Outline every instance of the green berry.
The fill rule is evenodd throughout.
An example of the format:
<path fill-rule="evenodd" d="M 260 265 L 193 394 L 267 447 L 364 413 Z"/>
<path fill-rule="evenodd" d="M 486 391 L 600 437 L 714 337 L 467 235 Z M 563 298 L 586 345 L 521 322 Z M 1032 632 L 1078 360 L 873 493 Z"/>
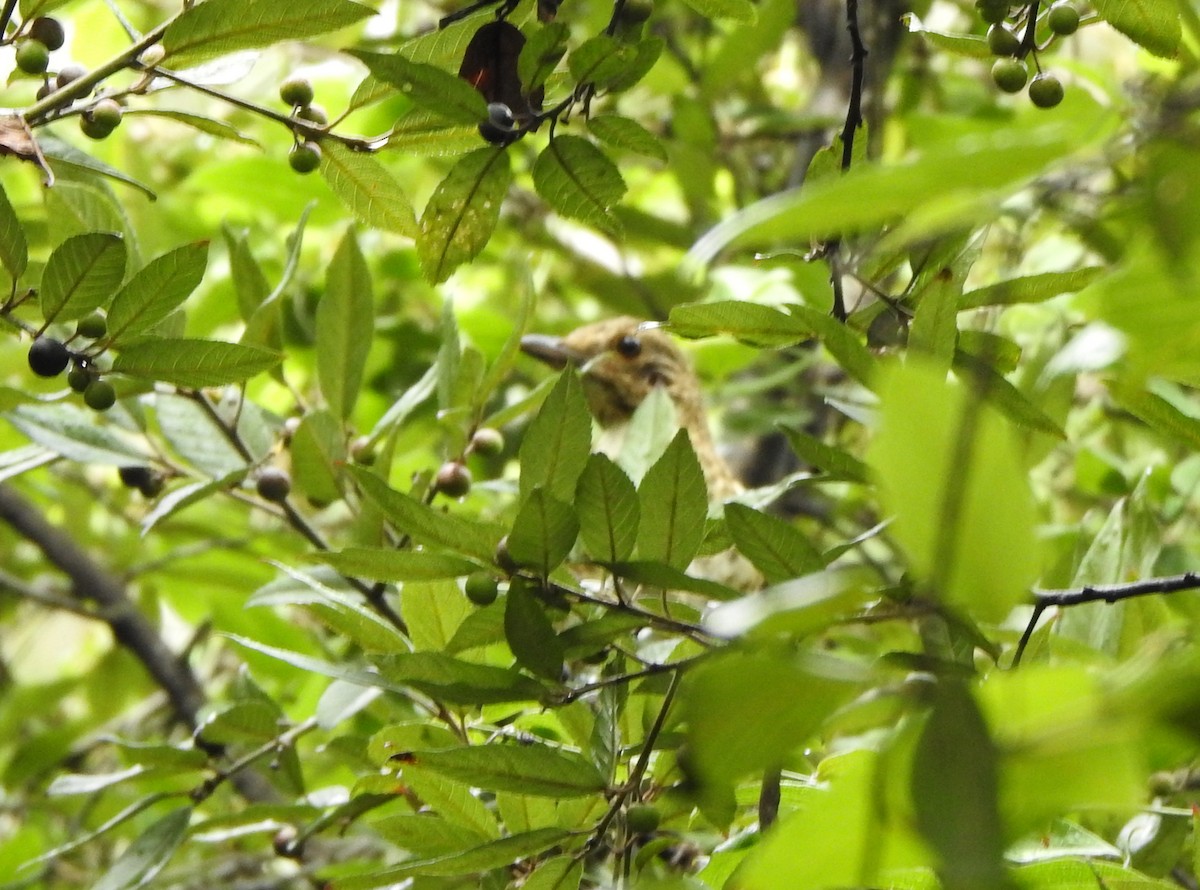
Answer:
<path fill-rule="evenodd" d="M 92 313 L 78 321 L 76 331 L 81 336 L 90 339 L 98 339 L 104 337 L 107 332 L 107 325 L 104 316 L 98 313 Z"/>
<path fill-rule="evenodd" d="M 1028 74 L 1025 63 L 1015 58 L 1005 58 L 996 60 L 991 71 L 993 80 L 999 89 L 1007 93 L 1017 93 L 1023 89 L 1028 79 Z"/>
<path fill-rule="evenodd" d="M 1015 56 L 1021 48 L 1021 41 L 1014 33 L 1002 24 L 993 24 L 988 28 L 987 39 L 992 54 L 1000 56 Z"/>
<path fill-rule="evenodd" d="M 641 834 L 651 833 L 658 829 L 661 819 L 661 814 L 657 808 L 649 804 L 636 804 L 629 807 L 626 813 L 626 824 L 631 832 Z"/>
<path fill-rule="evenodd" d="M 77 364 L 68 372 L 67 379 L 68 384 L 73 391 L 81 393 L 85 392 L 93 379 L 92 373 L 82 366 Z"/>
<path fill-rule="evenodd" d="M 66 346 L 61 341 L 47 337 L 38 337 L 31 346 L 28 355 L 28 361 L 31 369 L 38 375 L 44 377 L 54 377 L 60 374 L 65 370 L 70 359 L 70 353 Z"/>
<path fill-rule="evenodd" d="M 97 102 L 87 114 L 99 125 L 107 127 L 110 131 L 114 129 L 120 124 L 123 114 L 123 109 L 117 101 L 110 98 L 105 98 Z"/>
<path fill-rule="evenodd" d="M 309 141 L 295 145 L 289 153 L 288 159 L 290 167 L 296 172 L 302 174 L 311 173 L 319 167 L 321 159 L 321 149 L 317 143 Z"/>
<path fill-rule="evenodd" d="M 1064 97 L 1064 89 L 1058 78 L 1051 74 L 1042 73 L 1035 76 L 1029 86 L 1029 95 L 1032 102 L 1036 107 L 1046 109 L 1059 105 Z"/>
<path fill-rule="evenodd" d="M 372 465 L 375 461 L 376 457 L 374 446 L 369 436 L 360 436 L 351 441 L 349 448 L 349 452 L 352 460 L 356 463 L 366 466 Z"/>
<path fill-rule="evenodd" d="M 259 473 L 256 482 L 256 489 L 259 496 L 268 501 L 278 503 L 287 499 L 291 490 L 291 480 L 289 474 L 280 468 L 272 466 L 263 468 Z"/>
<path fill-rule="evenodd" d="M 1073 34 L 1077 31 L 1080 21 L 1080 15 L 1078 11 L 1071 3 L 1061 0 L 1051 6 L 1047 14 L 1047 22 L 1051 30 L 1057 35 L 1066 36 Z"/>
<path fill-rule="evenodd" d="M 503 452 L 505 442 L 501 432 L 493 428 L 483 427 L 476 430 L 471 439 L 469 447 L 471 451 L 485 457 L 492 457 L 497 456 Z"/>
<path fill-rule="evenodd" d="M 469 492 L 472 481 L 471 473 L 465 465 L 456 461 L 448 461 L 441 466 L 436 474 L 434 486 L 437 491 L 449 497 L 458 498 L 465 496 Z"/>
<path fill-rule="evenodd" d="M 55 18 L 47 16 L 38 16 L 30 23 L 29 33 L 32 38 L 40 42 L 50 50 L 56 50 L 62 47 L 65 41 L 65 32 L 61 23 Z"/>
<path fill-rule="evenodd" d="M 16 59 L 17 67 L 26 74 L 42 74 L 47 70 L 49 63 L 49 51 L 46 45 L 36 40 L 28 40 L 20 45 L 16 52 Z"/>
<path fill-rule="evenodd" d="M 976 7 L 981 19 L 986 23 L 993 24 L 1001 22 L 1007 17 L 1009 10 L 1009 6 L 1006 0 L 977 0 Z"/>
<path fill-rule="evenodd" d="M 296 113 L 296 117 L 318 125 L 325 125 L 328 121 L 328 116 L 324 108 L 318 104 L 310 103 L 299 108 Z"/>
<path fill-rule="evenodd" d="M 87 406 L 98 411 L 106 411 L 116 403 L 116 392 L 111 383 L 102 379 L 94 379 L 89 384 L 83 394 L 84 401 Z"/>
<path fill-rule="evenodd" d="M 309 106 L 312 102 L 314 97 L 314 90 L 310 81 L 301 77 L 289 77 L 280 86 L 280 98 L 287 105 L 295 107 Z"/>
<path fill-rule="evenodd" d="M 498 593 L 498 582 L 491 574 L 483 572 L 470 574 L 466 579 L 464 587 L 467 598 L 477 606 L 486 606 L 492 604 L 496 600 Z"/>

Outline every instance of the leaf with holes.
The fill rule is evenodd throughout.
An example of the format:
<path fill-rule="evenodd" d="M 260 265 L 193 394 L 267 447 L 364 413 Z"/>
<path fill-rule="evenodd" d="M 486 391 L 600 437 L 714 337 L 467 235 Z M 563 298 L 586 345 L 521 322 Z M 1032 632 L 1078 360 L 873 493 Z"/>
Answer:
<path fill-rule="evenodd" d="M 419 257 L 427 279 L 432 283 L 444 282 L 456 268 L 475 257 L 487 243 L 497 223 L 502 202 L 512 178 L 508 156 L 502 147 L 488 147 L 476 150 L 460 159 L 437 187 L 422 215 L 417 243 Z"/>
<path fill-rule="evenodd" d="M 626 185 L 616 165 L 592 143 L 581 137 L 566 135 L 554 138 L 541 153 L 534 165 L 532 174 L 536 190 L 556 211 L 567 217 L 600 227 L 610 233 L 619 233 L 620 225 L 609 209 L 620 200 L 626 191 Z"/>

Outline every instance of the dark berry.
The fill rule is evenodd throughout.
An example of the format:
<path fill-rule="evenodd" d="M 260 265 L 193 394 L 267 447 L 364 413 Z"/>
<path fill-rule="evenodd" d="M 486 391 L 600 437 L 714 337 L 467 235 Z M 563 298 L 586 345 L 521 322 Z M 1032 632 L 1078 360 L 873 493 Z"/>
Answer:
<path fill-rule="evenodd" d="M 317 143 L 309 141 L 294 146 L 290 152 L 288 158 L 289 164 L 294 171 L 301 174 L 311 173 L 319 167 L 321 159 L 321 149 Z"/>
<path fill-rule="evenodd" d="M 76 331 L 81 336 L 90 339 L 98 339 L 104 337 L 107 332 L 107 327 L 105 317 L 98 313 L 92 313 L 78 321 Z"/>
<path fill-rule="evenodd" d="M 106 411 L 116 403 L 116 392 L 111 383 L 102 379 L 93 379 L 88 385 L 83 394 L 84 401 L 87 406 L 98 411 Z"/>
<path fill-rule="evenodd" d="M 65 41 L 65 32 L 61 23 L 55 18 L 47 16 L 38 16 L 30 23 L 29 30 L 30 36 L 40 42 L 50 50 L 56 50 L 62 47 Z"/>
<path fill-rule="evenodd" d="M 512 130 L 516 122 L 509 106 L 504 103 L 498 102 L 494 102 L 487 105 L 488 120 L 497 127 L 504 130 Z"/>
<path fill-rule="evenodd" d="M 1015 58 L 1005 58 L 996 60 L 992 68 L 992 78 L 999 89 L 1008 93 L 1017 93 L 1023 89 L 1028 79 L 1028 75 L 1025 63 Z"/>
<path fill-rule="evenodd" d="M 56 77 L 56 85 L 61 88 L 82 77 L 87 73 L 86 69 L 77 64 L 69 64 L 60 69 Z"/>
<path fill-rule="evenodd" d="M 61 341 L 47 337 L 40 337 L 31 345 L 28 356 L 29 365 L 36 375 L 47 377 L 54 377 L 60 374 L 65 370 L 70 359 L 70 353 L 66 346 Z"/>
<path fill-rule="evenodd" d="M 1020 39 L 1010 30 L 1002 24 L 994 24 L 989 27 L 987 34 L 987 40 L 991 51 L 994 55 L 1005 56 L 1014 56 L 1019 52 L 1021 45 Z"/>
<path fill-rule="evenodd" d="M 20 45 L 16 52 L 16 59 L 17 67 L 26 74 L 42 74 L 47 70 L 49 62 L 49 52 L 46 45 L 36 40 L 28 40 Z"/>
<path fill-rule="evenodd" d="M 435 487 L 437 491 L 450 497 L 458 498 L 464 496 L 469 492 L 473 478 L 468 468 L 458 461 L 448 461 L 439 468 L 435 480 Z"/>
<path fill-rule="evenodd" d="M 661 814 L 657 808 L 649 804 L 636 804 L 629 807 L 626 813 L 626 823 L 630 831 L 634 833 L 643 834 L 654 832 L 659 826 L 661 819 Z"/>
<path fill-rule="evenodd" d="M 1078 11 L 1071 3 L 1061 0 L 1051 6 L 1047 14 L 1047 22 L 1051 30 L 1057 35 L 1066 36 L 1073 34 L 1077 31 L 1080 21 L 1080 15 Z"/>
<path fill-rule="evenodd" d="M 265 500 L 278 503 L 286 500 L 291 490 L 291 479 L 287 472 L 277 467 L 269 466 L 264 468 L 259 472 L 256 482 L 257 493 Z"/>
<path fill-rule="evenodd" d="M 56 88 L 53 82 L 47 79 L 39 88 L 36 94 L 36 97 L 39 101 L 46 98 L 54 92 Z"/>
<path fill-rule="evenodd" d="M 133 465 L 131 466 L 123 466 L 118 469 L 119 478 L 124 486 L 132 488 L 141 488 L 148 483 L 154 474 L 148 466 Z"/>
<path fill-rule="evenodd" d="M 137 486 L 141 494 L 148 499 L 152 499 L 158 496 L 162 492 L 164 485 L 164 481 L 163 477 L 160 473 L 152 471 L 147 479 L 141 484 Z"/>
<path fill-rule="evenodd" d="M 482 427 L 475 431 L 471 439 L 469 447 L 471 451 L 485 457 L 493 457 L 502 453 L 505 444 L 503 435 L 495 428 Z"/>
<path fill-rule="evenodd" d="M 653 11 L 653 4 L 644 0 L 626 0 L 620 12 L 620 25 L 634 25 L 643 23 L 649 18 Z"/>
<path fill-rule="evenodd" d="M 479 124 L 479 131 L 482 137 L 488 142 L 495 145 L 507 145 L 519 138 L 520 134 L 515 128 L 516 122 L 509 106 L 504 103 L 494 102 L 487 106 L 488 118 Z"/>
<path fill-rule="evenodd" d="M 465 583 L 465 594 L 472 603 L 479 606 L 488 606 L 496 600 L 498 593 L 498 581 L 491 575 L 484 572 L 478 572 L 467 576 Z"/>
<path fill-rule="evenodd" d="M 289 77 L 280 86 L 280 97 L 284 104 L 295 107 L 308 106 L 312 103 L 314 96 L 314 90 L 310 81 L 301 77 Z"/>
<path fill-rule="evenodd" d="M 1029 95 L 1032 102 L 1036 107 L 1045 109 L 1052 108 L 1058 105 L 1064 97 L 1064 89 L 1058 78 L 1051 74 L 1042 73 L 1035 76 L 1029 86 Z"/>
<path fill-rule="evenodd" d="M 518 569 L 518 565 L 512 556 L 508 546 L 508 536 L 504 535 L 498 542 L 495 550 L 494 559 L 496 565 L 510 575 Z"/>

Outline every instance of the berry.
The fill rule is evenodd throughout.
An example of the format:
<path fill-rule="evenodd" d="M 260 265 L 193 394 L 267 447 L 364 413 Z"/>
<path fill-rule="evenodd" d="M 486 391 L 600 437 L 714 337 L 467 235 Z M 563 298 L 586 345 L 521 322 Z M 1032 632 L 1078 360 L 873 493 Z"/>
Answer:
<path fill-rule="evenodd" d="M 992 78 L 999 89 L 1008 93 L 1016 93 L 1023 89 L 1028 79 L 1027 69 L 1023 62 L 1014 58 L 1005 58 L 996 60 L 992 68 Z"/>
<path fill-rule="evenodd" d="M 375 462 L 376 456 L 373 444 L 369 436 L 360 436 L 351 441 L 349 448 L 349 453 L 353 461 L 361 465 L 367 466 L 371 465 Z"/>
<path fill-rule="evenodd" d="M 123 113 L 121 106 L 114 99 L 102 99 L 80 116 L 80 124 L 82 132 L 90 138 L 98 140 L 106 138 L 120 123 Z"/>
<path fill-rule="evenodd" d="M 328 121 L 328 116 L 324 108 L 318 104 L 310 103 L 299 108 L 296 114 L 299 118 L 318 125 L 325 125 Z"/>
<path fill-rule="evenodd" d="M 309 141 L 294 146 L 289 153 L 288 159 L 290 167 L 296 172 L 302 174 L 311 173 L 319 167 L 321 159 L 321 149 L 317 143 Z"/>
<path fill-rule="evenodd" d="M 27 74 L 42 74 L 47 70 L 49 62 L 49 51 L 46 45 L 36 40 L 28 40 L 20 45 L 16 52 L 16 64 L 21 71 Z"/>
<path fill-rule="evenodd" d="M 465 583 L 465 594 L 472 603 L 479 606 L 486 606 L 495 602 L 498 594 L 498 582 L 493 576 L 484 572 L 478 572 L 467 576 Z"/>
<path fill-rule="evenodd" d="M 268 501 L 278 503 L 286 500 L 291 490 L 291 479 L 287 472 L 277 467 L 269 466 L 264 468 L 259 472 L 256 482 L 256 489 L 259 496 Z"/>
<path fill-rule="evenodd" d="M 1032 102 L 1036 107 L 1046 109 L 1055 107 L 1061 102 L 1064 96 L 1064 89 L 1058 78 L 1051 74 L 1042 73 L 1035 76 L 1029 86 L 1029 95 Z"/>
<path fill-rule="evenodd" d="M 91 372 L 81 365 L 76 364 L 68 373 L 67 378 L 68 384 L 73 391 L 81 393 L 85 392 L 93 379 Z"/>
<path fill-rule="evenodd" d="M 308 106 L 312 103 L 314 96 L 314 90 L 310 81 L 305 78 L 293 76 L 283 81 L 280 87 L 280 97 L 284 104 L 295 107 Z"/>
<path fill-rule="evenodd" d="M 148 466 L 133 465 L 119 467 L 118 471 L 119 477 L 123 485 L 132 488 L 141 488 L 149 482 L 153 475 L 151 470 Z"/>
<path fill-rule="evenodd" d="M 484 427 L 476 430 L 471 439 L 469 449 L 473 452 L 485 457 L 493 457 L 502 453 L 505 444 L 503 435 L 497 429 Z"/>
<path fill-rule="evenodd" d="M 645 22 L 653 12 L 653 4 L 644 0 L 628 0 L 621 9 L 620 18 L 620 25 L 636 25 Z"/>
<path fill-rule="evenodd" d="M 295 416 L 290 416 L 284 420 L 281 429 L 281 437 L 284 443 L 290 443 L 293 438 L 298 431 L 302 422 L 302 418 Z"/>
<path fill-rule="evenodd" d="M 1079 27 L 1080 15 L 1078 11 L 1071 3 L 1061 0 L 1051 6 L 1047 14 L 1047 22 L 1051 30 L 1056 34 L 1062 36 L 1067 36 L 1075 33 Z"/>
<path fill-rule="evenodd" d="M 488 142 L 495 145 L 507 145 L 518 139 L 520 134 L 515 128 L 516 122 L 510 108 L 505 103 L 493 102 L 487 106 L 488 118 L 479 124 L 479 131 L 482 137 Z"/>
<path fill-rule="evenodd" d="M 1000 56 L 1014 56 L 1019 52 L 1021 45 L 1020 39 L 1010 30 L 1002 24 L 992 24 L 989 28 L 987 34 L 987 41 L 992 54 Z"/>
<path fill-rule="evenodd" d="M 514 128 L 516 122 L 510 108 L 504 103 L 498 102 L 494 102 L 487 105 L 488 120 L 500 129 L 511 130 Z"/>
<path fill-rule="evenodd" d="M 436 474 L 434 486 L 437 491 L 450 497 L 459 498 L 464 496 L 469 492 L 472 481 L 471 473 L 463 464 L 456 461 L 448 461 L 441 466 Z"/>
<path fill-rule="evenodd" d="M 86 69 L 77 64 L 68 64 L 59 70 L 55 81 L 58 88 L 64 87 L 70 83 L 82 77 L 87 73 Z"/>
<path fill-rule="evenodd" d="M 50 50 L 56 50 L 62 47 L 65 41 L 65 32 L 61 23 L 55 18 L 47 16 L 38 16 L 30 23 L 29 33 L 32 38 L 40 42 Z"/>
<path fill-rule="evenodd" d="M 40 337 L 31 345 L 28 356 L 29 365 L 36 375 L 47 377 L 55 377 L 65 370 L 70 359 L 70 353 L 65 344 L 58 340 L 46 337 Z"/>
<path fill-rule="evenodd" d="M 90 339 L 98 339 L 104 337 L 107 332 L 107 327 L 105 317 L 98 313 L 92 313 L 78 321 L 76 331 L 81 336 Z"/>
<path fill-rule="evenodd" d="M 626 813 L 626 824 L 631 832 L 642 834 L 654 832 L 659 826 L 661 819 L 661 814 L 657 808 L 649 804 L 636 804 L 629 807 Z"/>
<path fill-rule="evenodd" d="M 163 61 L 166 55 L 165 48 L 160 44 L 155 43 L 142 52 L 137 61 L 145 68 L 153 68 Z"/>
<path fill-rule="evenodd" d="M 40 101 L 50 95 L 55 91 L 55 87 L 52 81 L 46 80 L 39 88 L 36 94 L 36 98 Z"/>
<path fill-rule="evenodd" d="M 508 536 L 504 535 L 497 543 L 494 556 L 494 561 L 497 566 L 510 575 L 518 569 L 518 565 L 512 556 L 508 546 Z"/>
<path fill-rule="evenodd" d="M 164 481 L 161 474 L 152 471 L 145 482 L 137 487 L 142 495 L 147 499 L 151 499 L 158 496 L 162 492 L 164 485 Z"/>
<path fill-rule="evenodd" d="M 1008 3 L 1004 0 L 976 0 L 976 7 L 981 19 L 986 23 L 993 24 L 1001 22 L 1007 17 L 1009 9 Z"/>
<path fill-rule="evenodd" d="M 116 392 L 111 383 L 102 379 L 93 379 L 88 385 L 83 394 L 84 401 L 87 406 L 97 411 L 106 411 L 116 403 Z"/>

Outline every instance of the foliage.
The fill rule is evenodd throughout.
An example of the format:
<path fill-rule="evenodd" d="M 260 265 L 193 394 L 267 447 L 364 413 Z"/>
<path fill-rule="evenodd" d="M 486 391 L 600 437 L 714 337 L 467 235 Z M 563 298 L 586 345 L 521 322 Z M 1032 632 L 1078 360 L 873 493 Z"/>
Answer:
<path fill-rule="evenodd" d="M 1194 797 L 1200 655 L 1195 642 L 1200 415 L 1196 295 L 1200 253 L 1196 10 L 1187 2 L 1098 0 L 1078 10 L 982 0 L 899 5 L 730 0 L 486 3 L 451 13 L 428 4 L 333 0 L 19 1 L 0 10 L 2 52 L 13 61 L 0 127 L 0 268 L 5 279 L 0 388 L 0 887 L 432 887 L 991 888 L 1196 886 Z M 740 437 L 768 474 L 730 499 L 711 498 L 715 454 L 687 411 L 658 386 L 631 417 L 620 453 L 596 453 L 586 364 L 551 373 L 520 354 L 522 335 L 625 314 L 662 322 L 686 345 L 727 439 Z"/>

